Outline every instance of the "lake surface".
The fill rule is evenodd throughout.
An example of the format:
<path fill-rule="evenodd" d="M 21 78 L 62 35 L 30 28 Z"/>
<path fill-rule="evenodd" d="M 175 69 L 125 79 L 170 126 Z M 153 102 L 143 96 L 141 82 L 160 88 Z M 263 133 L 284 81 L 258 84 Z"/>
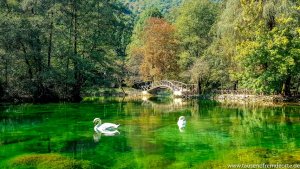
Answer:
<path fill-rule="evenodd" d="M 79 104 L 64 103 L 58 104 L 45 104 L 37 105 L 29 104 L 0 106 L 0 168 L 126 168 L 130 169 L 138 168 L 226 168 L 232 164 L 300 164 L 300 107 L 296 105 L 274 106 L 256 106 L 252 105 L 244 106 L 217 103 L 212 101 L 202 101 L 194 100 L 185 102 L 180 99 L 159 99 L 130 101 L 110 98 L 84 102 Z M 122 125 L 118 128 L 120 133 L 114 136 L 107 136 L 95 133 L 93 121 L 97 117 L 101 118 L 103 122 L 110 122 Z M 177 125 L 177 121 L 180 116 L 185 116 L 187 120 L 187 125 L 184 131 L 180 131 Z"/>

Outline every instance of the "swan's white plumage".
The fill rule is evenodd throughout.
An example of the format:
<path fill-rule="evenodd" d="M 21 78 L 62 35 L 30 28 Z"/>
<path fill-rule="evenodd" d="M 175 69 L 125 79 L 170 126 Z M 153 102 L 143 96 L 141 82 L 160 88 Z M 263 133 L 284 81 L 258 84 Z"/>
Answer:
<path fill-rule="evenodd" d="M 184 116 L 180 116 L 178 121 L 177 124 L 179 128 L 180 132 L 183 132 L 185 127 L 186 127 L 186 120 Z"/>
<path fill-rule="evenodd" d="M 93 124 L 98 124 L 94 127 L 94 131 L 96 132 L 100 132 L 106 134 L 116 134 L 114 133 L 119 132 L 115 130 L 119 127 L 119 125 L 112 123 L 105 123 L 101 124 L 101 119 L 99 118 L 95 118 L 93 122 L 95 123 Z"/>

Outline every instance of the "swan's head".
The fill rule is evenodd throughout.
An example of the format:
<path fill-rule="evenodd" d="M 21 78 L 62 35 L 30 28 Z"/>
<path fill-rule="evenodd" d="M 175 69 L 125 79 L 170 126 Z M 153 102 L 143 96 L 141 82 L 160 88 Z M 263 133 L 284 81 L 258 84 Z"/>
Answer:
<path fill-rule="evenodd" d="M 93 121 L 94 125 L 101 124 L 101 119 L 99 118 L 95 118 Z"/>
<path fill-rule="evenodd" d="M 185 121 L 185 117 L 184 116 L 180 116 L 179 119 L 181 121 Z"/>

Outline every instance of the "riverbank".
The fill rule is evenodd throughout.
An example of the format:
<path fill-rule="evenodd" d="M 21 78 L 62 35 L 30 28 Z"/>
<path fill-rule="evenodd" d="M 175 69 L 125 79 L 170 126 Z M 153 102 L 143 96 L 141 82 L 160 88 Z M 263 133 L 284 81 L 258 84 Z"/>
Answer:
<path fill-rule="evenodd" d="M 130 97 L 140 97 L 142 96 L 142 92 L 138 90 L 133 88 L 129 88 L 125 87 L 126 88 L 93 88 L 83 89 L 81 93 L 82 100 L 80 101 L 84 101 L 85 99 L 89 99 L 93 100 L 94 98 L 105 97 L 119 97 L 121 98 L 129 96 Z M 32 95 L 13 94 L 9 95 L 10 94 L 6 94 L 1 97 L 0 98 L 0 103 L 4 104 L 6 103 L 10 104 L 31 103 L 47 103 L 68 102 L 73 102 L 71 96 L 54 96 L 48 95 L 44 98 L 36 101 Z"/>
<path fill-rule="evenodd" d="M 230 102 L 249 103 L 267 103 L 265 104 L 274 103 L 286 103 L 284 102 L 293 103 L 300 103 L 300 98 L 298 97 L 285 97 L 281 95 L 255 95 L 237 94 L 218 94 L 220 95 L 215 95 L 211 98 L 220 102 Z"/>
<path fill-rule="evenodd" d="M 224 103 L 224 102 L 244 104 L 260 104 L 265 103 L 263 104 L 278 103 L 300 103 L 300 97 L 284 97 L 281 95 L 266 95 L 244 94 L 234 94 L 211 94 L 203 95 L 199 96 L 189 97 L 189 99 L 206 99 L 215 100 Z M 139 90 L 132 88 L 124 87 L 126 88 L 92 88 L 84 89 L 81 93 L 82 101 L 87 101 L 96 100 L 101 97 L 118 97 L 122 98 L 127 97 L 125 98 L 141 99 L 145 96 L 146 97 L 151 97 L 151 95 L 146 96 Z M 40 103 L 61 102 L 73 102 L 69 99 L 59 98 L 58 97 L 51 99 L 46 102 L 37 102 L 30 96 L 17 96 L 15 97 L 12 96 L 8 97 L 2 97 L 2 101 L 0 98 L 0 103 L 10 103 L 14 104 L 25 103 Z"/>
<path fill-rule="evenodd" d="M 142 92 L 136 89 L 132 88 L 125 87 L 123 88 L 94 88 L 83 90 L 82 95 L 83 98 L 88 97 L 117 97 L 134 96 L 139 96 L 143 93 Z"/>

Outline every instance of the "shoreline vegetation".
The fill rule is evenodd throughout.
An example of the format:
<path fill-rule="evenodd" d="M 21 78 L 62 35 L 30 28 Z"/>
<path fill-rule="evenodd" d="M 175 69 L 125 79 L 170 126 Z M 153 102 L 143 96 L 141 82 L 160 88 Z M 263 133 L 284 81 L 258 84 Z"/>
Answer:
<path fill-rule="evenodd" d="M 228 103 L 247 104 L 265 104 L 267 105 L 272 104 L 289 103 L 293 103 L 300 104 L 300 98 L 299 96 L 289 97 L 285 97 L 281 95 L 254 95 L 236 94 L 220 94 L 214 96 L 213 99 L 218 101 L 222 103 Z"/>
<path fill-rule="evenodd" d="M 292 96 L 274 95 L 269 95 L 249 93 L 229 92 L 224 92 L 224 93 L 213 91 L 213 92 L 191 97 L 189 98 L 181 97 L 184 99 L 205 99 L 214 100 L 223 103 L 251 104 L 256 104 L 289 103 L 293 103 L 300 104 L 300 96 L 298 95 Z M 133 100 L 137 99 L 141 100 L 152 97 L 167 97 L 172 98 L 172 95 L 159 96 L 151 95 L 143 95 L 142 90 L 131 88 L 127 88 L 120 89 L 122 88 L 107 88 L 91 89 L 85 90 L 82 94 L 82 102 L 88 101 L 92 101 L 99 100 L 101 98 L 120 98 L 120 100 Z M 33 96 L 21 96 L 15 97 L 9 96 L 11 97 L 4 97 L 0 99 L 0 103 L 13 103 L 17 104 L 22 103 L 40 103 L 63 102 L 72 102 L 67 99 L 61 99 L 57 98 L 56 100 L 50 100 L 43 102 L 35 102 Z"/>

